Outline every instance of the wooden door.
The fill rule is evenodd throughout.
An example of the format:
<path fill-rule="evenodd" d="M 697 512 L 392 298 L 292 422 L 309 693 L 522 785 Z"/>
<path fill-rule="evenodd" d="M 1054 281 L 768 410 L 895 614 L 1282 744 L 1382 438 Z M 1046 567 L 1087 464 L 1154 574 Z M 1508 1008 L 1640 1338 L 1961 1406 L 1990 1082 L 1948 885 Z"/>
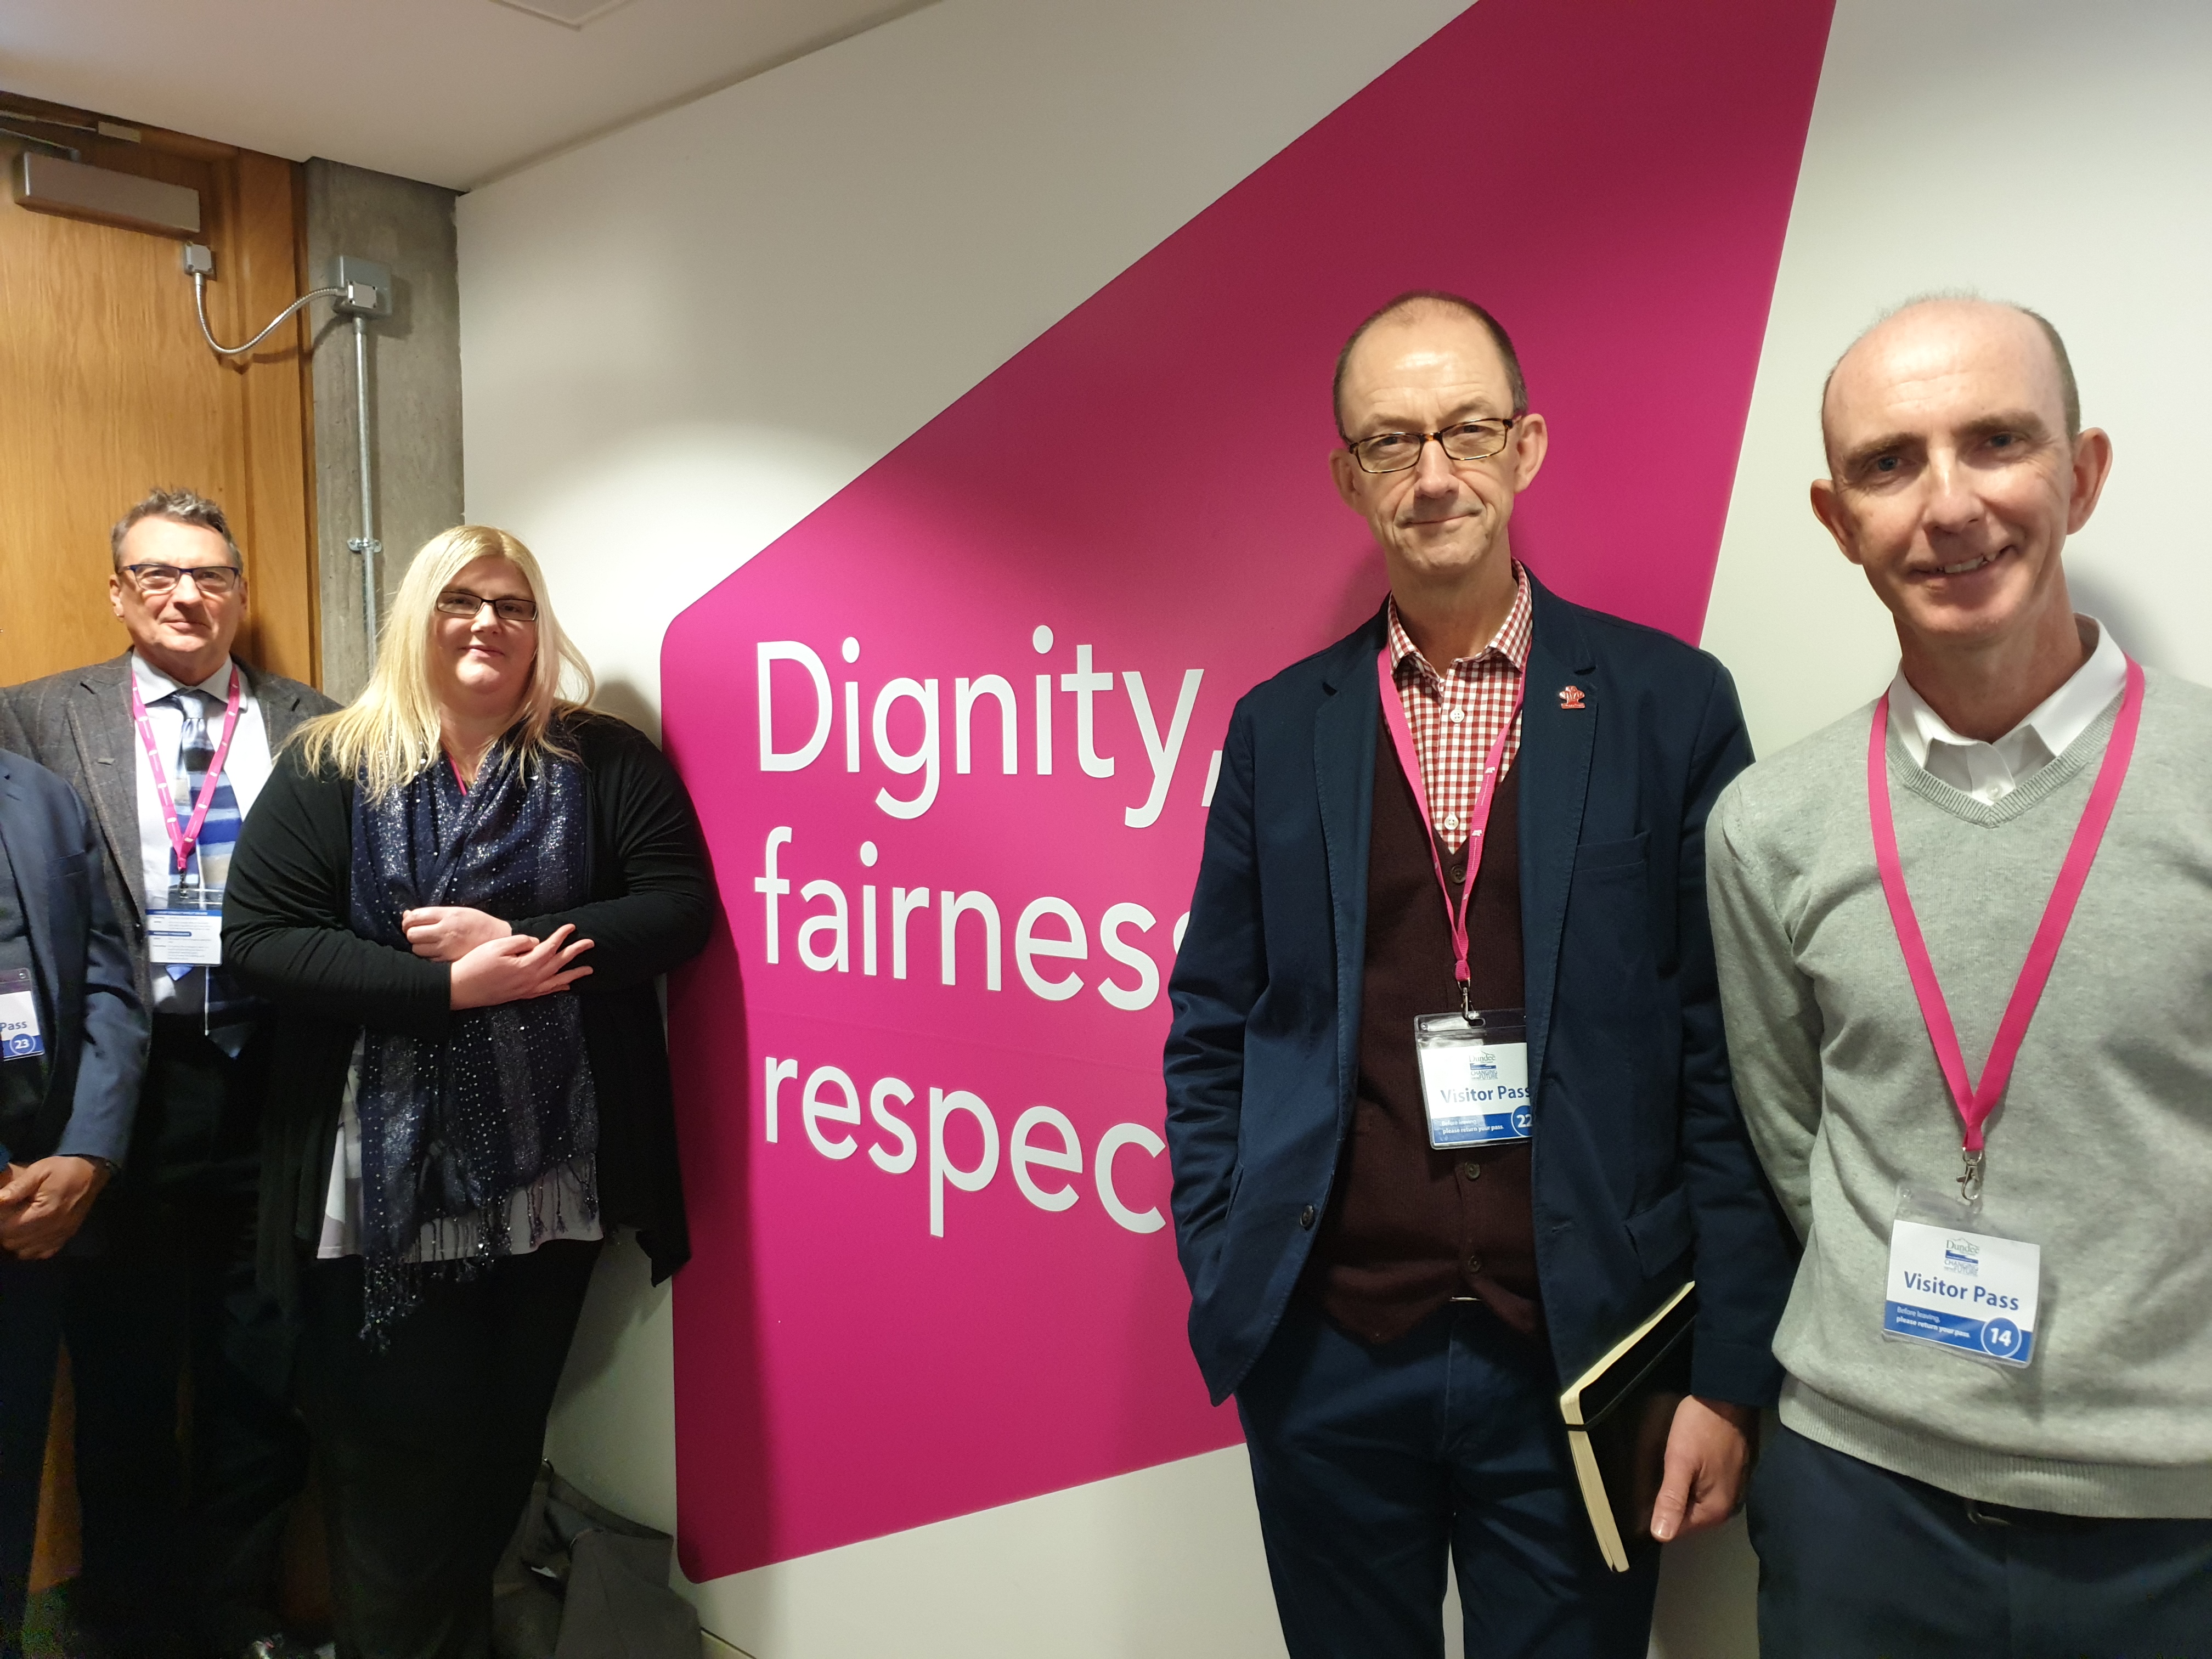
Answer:
<path fill-rule="evenodd" d="M 319 668 L 304 317 L 277 329 L 248 359 L 222 358 L 202 339 L 179 239 L 27 210 L 0 192 L 0 685 L 117 655 L 127 641 L 106 599 L 109 528 L 153 487 L 191 487 L 223 505 L 245 556 L 250 602 L 239 653 L 261 667 L 315 684 Z M 0 124 L 79 149 L 85 162 L 198 190 L 204 242 L 216 262 L 208 291 L 210 322 L 225 344 L 244 341 L 304 290 L 301 168 L 283 159 L 150 128 L 137 143 L 23 120 L 26 112 L 91 127 L 98 117 L 0 91 Z M 22 142 L 0 136 L 0 161 L 11 168 Z M 325 324 L 329 309 L 319 303 L 308 313 Z"/>
<path fill-rule="evenodd" d="M 178 239 L 27 210 L 0 189 L 0 685 L 115 656 L 128 642 L 106 599 L 111 525 L 154 486 L 191 487 L 223 505 L 246 558 L 250 604 L 239 653 L 258 665 L 313 684 L 318 677 L 308 400 L 301 319 L 276 331 L 247 359 L 221 358 L 202 338 Z M 97 117 L 0 91 L 0 126 L 61 141 L 95 166 L 156 178 L 199 191 L 204 242 L 216 259 L 208 293 L 210 325 L 226 344 L 245 340 L 303 291 L 302 169 L 283 159 L 149 128 L 137 143 L 72 130 Z M 40 1589 L 75 1571 L 78 1551 L 70 1437 L 72 1414 L 64 1366 L 50 1443 L 33 1586 Z M 12 170 L 21 141 L 0 135 L 0 165 Z M 53 117 L 69 126 L 31 123 L 24 114 Z"/>

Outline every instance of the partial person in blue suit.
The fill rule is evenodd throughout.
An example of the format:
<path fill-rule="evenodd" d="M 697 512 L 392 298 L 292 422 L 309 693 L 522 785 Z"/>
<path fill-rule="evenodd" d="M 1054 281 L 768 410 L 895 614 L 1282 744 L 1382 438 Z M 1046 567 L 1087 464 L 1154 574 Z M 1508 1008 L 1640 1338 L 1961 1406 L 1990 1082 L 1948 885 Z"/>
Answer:
<path fill-rule="evenodd" d="M 1165 1071 L 1179 1252 L 1193 1294 L 1190 1339 L 1213 1398 L 1237 1397 L 1284 1635 L 1292 1657 L 1441 1655 L 1447 1558 L 1457 1567 L 1468 1653 L 1527 1659 L 1642 1659 L 1648 1642 L 1659 1551 L 1640 1542 L 1625 1574 L 1606 1570 L 1579 1496 L 1557 1403 L 1559 1391 L 1692 1277 L 1699 1291 L 1692 1391 L 1674 1415 L 1650 1532 L 1660 1540 L 1722 1522 L 1741 1501 L 1757 1417 L 1780 1382 L 1770 1342 L 1792 1277 L 1794 1243 L 1753 1158 L 1729 1083 L 1704 891 L 1704 821 L 1713 799 L 1752 757 L 1731 681 L 1717 661 L 1666 635 L 1558 599 L 1511 556 L 1513 501 L 1536 478 L 1548 441 L 1505 331 L 1469 300 L 1425 292 L 1400 297 L 1360 325 L 1339 358 L 1335 482 L 1382 546 L 1391 592 L 1367 624 L 1249 693 L 1231 717 L 1188 927 L 1173 978 Z M 1468 1056 L 1449 1043 L 1471 1009 L 1488 1032 L 1479 1106 L 1462 1101 Z"/>
<path fill-rule="evenodd" d="M 19 755 L 0 748 L 0 1659 L 21 1659 L 19 1642 L 35 1534 L 46 1437 L 60 1341 L 64 1275 L 58 1255 L 70 1245 L 128 1147 L 148 1045 L 149 1021 L 136 988 L 129 945 L 105 895 L 95 833 L 78 799 L 63 781 Z M 0 714 L 0 744 L 15 738 L 11 718 Z"/>

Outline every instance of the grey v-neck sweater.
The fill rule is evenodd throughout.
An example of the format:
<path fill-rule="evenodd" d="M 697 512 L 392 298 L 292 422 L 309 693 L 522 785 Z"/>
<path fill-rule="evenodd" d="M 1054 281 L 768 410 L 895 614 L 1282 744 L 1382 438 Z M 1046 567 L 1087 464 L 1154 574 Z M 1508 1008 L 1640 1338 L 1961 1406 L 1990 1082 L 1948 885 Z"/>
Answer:
<path fill-rule="evenodd" d="M 1987 1123 L 1987 1208 L 1978 1227 L 2042 1247 L 2042 1301 L 2033 1364 L 2014 1371 L 1881 1335 L 1890 1230 L 1902 1183 L 1955 1200 L 1961 1129 L 1913 994 L 1874 862 L 1864 771 L 1871 706 L 1750 769 L 1721 796 L 1708 826 L 1709 892 L 1735 1087 L 1766 1172 L 1806 1246 L 1774 1348 L 1787 1373 L 1780 1413 L 1799 1433 L 1862 1460 L 1984 1501 L 2084 1516 L 2212 1517 L 2212 691 L 2152 673 L 2132 767 L 2001 1105 Z M 1972 1076 L 1978 1079 L 2109 740 L 2118 700 L 2068 750 L 1990 806 L 1925 774 L 1890 737 L 1888 763 L 1903 869 Z"/>

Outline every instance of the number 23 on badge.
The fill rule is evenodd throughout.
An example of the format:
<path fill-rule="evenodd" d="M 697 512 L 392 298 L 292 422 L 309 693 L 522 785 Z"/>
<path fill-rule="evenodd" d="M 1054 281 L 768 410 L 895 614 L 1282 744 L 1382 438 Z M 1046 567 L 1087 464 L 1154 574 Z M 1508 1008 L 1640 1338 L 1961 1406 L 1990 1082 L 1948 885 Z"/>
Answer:
<path fill-rule="evenodd" d="M 36 1057 L 44 1054 L 43 1040 L 39 1021 L 34 985 L 30 970 L 21 969 L 0 970 L 0 1060 L 15 1060 Z"/>
<path fill-rule="evenodd" d="M 1530 1139 L 1532 1126 L 1523 1011 L 1510 1009 L 1422 1016 L 1416 1020 L 1416 1049 L 1431 1147 L 1444 1150 Z"/>

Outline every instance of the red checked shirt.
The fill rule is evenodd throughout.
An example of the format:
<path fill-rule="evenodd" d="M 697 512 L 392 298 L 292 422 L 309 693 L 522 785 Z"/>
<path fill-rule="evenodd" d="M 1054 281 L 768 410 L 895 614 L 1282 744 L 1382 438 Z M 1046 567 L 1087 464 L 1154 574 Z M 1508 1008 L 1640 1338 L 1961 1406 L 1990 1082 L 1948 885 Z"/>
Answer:
<path fill-rule="evenodd" d="M 1531 592 L 1525 571 L 1516 561 L 1516 594 L 1508 616 L 1480 654 L 1455 660 L 1442 674 L 1421 655 L 1402 625 L 1394 598 L 1389 607 L 1389 634 L 1396 685 L 1416 745 L 1436 830 L 1448 848 L 1455 852 L 1466 841 L 1486 756 L 1503 727 L 1512 722 L 1501 763 L 1501 776 L 1512 767 L 1521 739 L 1521 724 L 1514 707 L 1532 644 Z"/>

